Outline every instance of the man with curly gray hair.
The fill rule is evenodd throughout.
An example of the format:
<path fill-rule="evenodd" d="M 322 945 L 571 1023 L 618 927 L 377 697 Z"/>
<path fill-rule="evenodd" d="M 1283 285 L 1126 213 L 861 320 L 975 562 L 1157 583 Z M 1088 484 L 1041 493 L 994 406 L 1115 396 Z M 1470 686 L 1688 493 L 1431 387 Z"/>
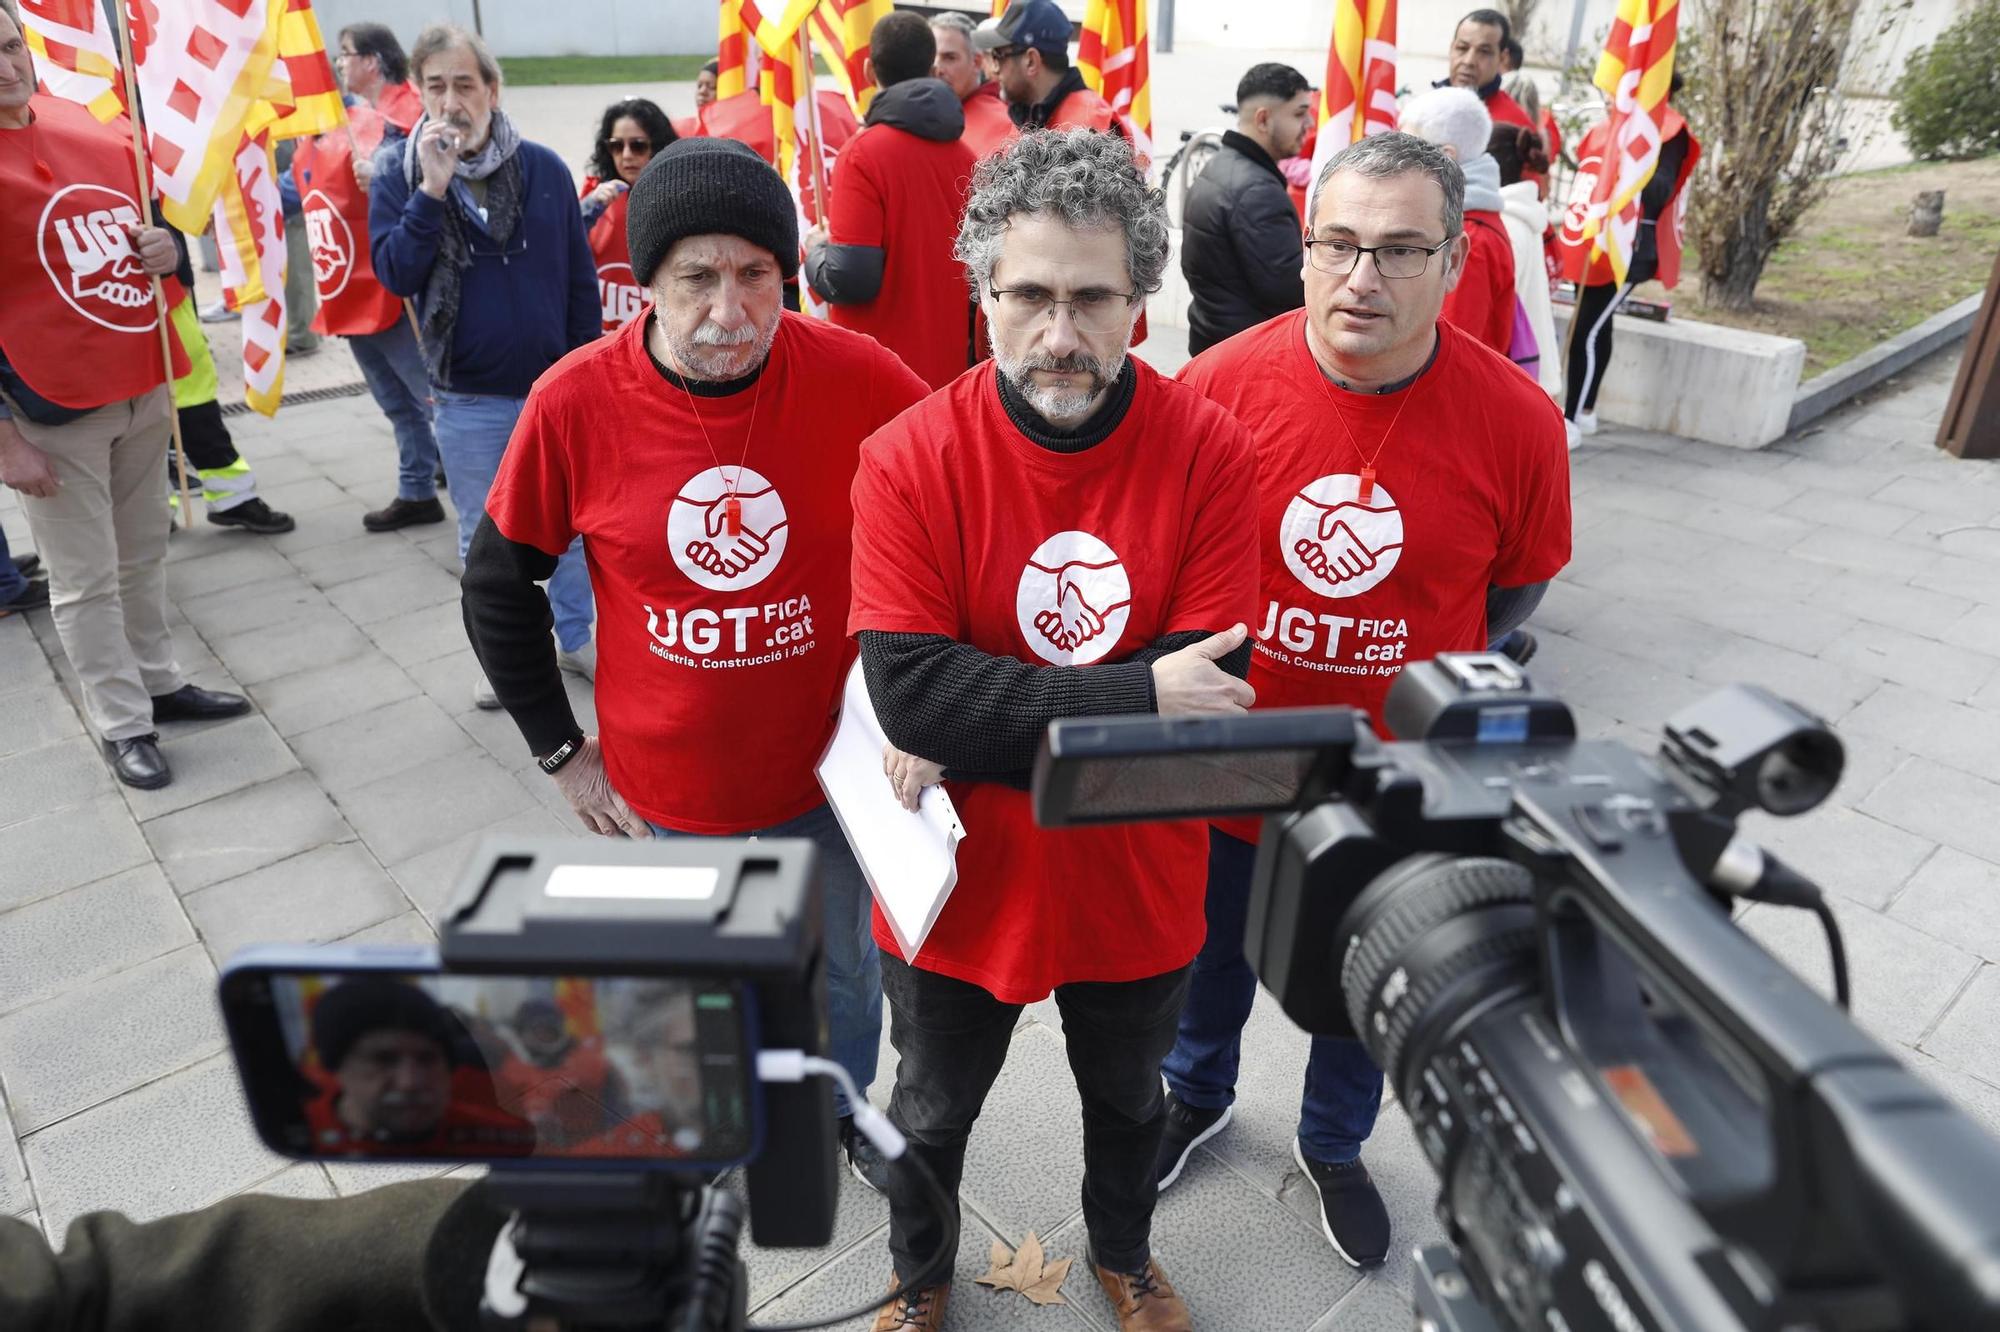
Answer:
<path fill-rule="evenodd" d="M 908 808 L 943 778 L 971 836 L 959 847 L 955 889 L 926 938 L 905 948 L 877 915 L 876 933 L 899 1068 L 889 1114 L 948 1193 L 956 1193 L 972 1123 L 1002 1065 L 1022 1005 L 1055 994 L 1082 1102 L 1086 1162 L 1081 1202 L 1095 1271 L 1123 1330 L 1188 1329 L 1188 1314 L 1148 1247 L 1164 1106 L 1160 1075 L 1202 936 L 1205 834 L 1188 824 L 1049 831 L 1035 827 L 1025 787 L 1041 735 L 1055 718 L 1112 714 L 1241 714 L 1253 698 L 1242 679 L 1257 567 L 1250 440 L 1229 414 L 1128 356 L 1141 299 L 1158 287 L 1168 254 L 1164 210 L 1121 138 L 1082 131 L 1031 133 L 979 168 L 957 246 L 993 332 L 994 358 L 904 413 L 865 442 L 856 479 L 852 613 L 868 687 L 889 742 L 884 771 Z M 941 1327 L 953 1255 L 927 1268 L 945 1235 L 909 1165 L 890 1170 L 890 1245 L 897 1283 L 918 1287 L 882 1308 L 875 1332 Z"/>

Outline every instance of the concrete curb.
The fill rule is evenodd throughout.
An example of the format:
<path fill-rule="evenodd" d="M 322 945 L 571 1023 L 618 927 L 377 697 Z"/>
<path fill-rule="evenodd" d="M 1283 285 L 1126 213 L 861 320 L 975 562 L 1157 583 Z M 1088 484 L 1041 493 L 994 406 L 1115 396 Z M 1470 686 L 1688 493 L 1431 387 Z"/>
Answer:
<path fill-rule="evenodd" d="M 1787 431 L 1791 433 L 1948 344 L 1967 335 L 1983 299 L 1975 294 L 1942 312 L 1799 386 L 1793 400 Z"/>

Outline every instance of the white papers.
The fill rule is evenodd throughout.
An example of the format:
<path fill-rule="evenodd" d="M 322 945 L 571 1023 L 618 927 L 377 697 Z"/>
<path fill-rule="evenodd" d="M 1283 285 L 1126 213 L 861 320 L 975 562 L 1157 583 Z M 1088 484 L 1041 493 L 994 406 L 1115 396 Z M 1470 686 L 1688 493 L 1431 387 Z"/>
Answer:
<path fill-rule="evenodd" d="M 847 677 L 839 726 L 815 772 L 905 959 L 913 962 L 956 883 L 955 849 L 966 835 L 951 801 L 941 784 L 925 788 L 916 813 L 902 807 L 883 771 L 883 752 L 887 743 L 869 697 L 858 659 Z"/>

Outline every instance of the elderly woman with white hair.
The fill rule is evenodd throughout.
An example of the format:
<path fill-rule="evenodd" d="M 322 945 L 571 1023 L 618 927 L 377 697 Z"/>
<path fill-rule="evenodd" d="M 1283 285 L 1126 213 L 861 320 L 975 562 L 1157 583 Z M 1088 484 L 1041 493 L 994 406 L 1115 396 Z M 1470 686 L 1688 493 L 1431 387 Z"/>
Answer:
<path fill-rule="evenodd" d="M 1420 94 L 1407 101 L 1399 116 L 1399 129 L 1439 146 L 1458 162 L 1465 178 L 1464 229 L 1470 243 L 1467 258 L 1456 285 L 1445 298 L 1443 318 L 1504 355 L 1509 355 L 1515 335 L 1515 254 L 1505 226 L 1498 165 L 1486 150 L 1493 122 L 1475 91 L 1449 86 Z"/>

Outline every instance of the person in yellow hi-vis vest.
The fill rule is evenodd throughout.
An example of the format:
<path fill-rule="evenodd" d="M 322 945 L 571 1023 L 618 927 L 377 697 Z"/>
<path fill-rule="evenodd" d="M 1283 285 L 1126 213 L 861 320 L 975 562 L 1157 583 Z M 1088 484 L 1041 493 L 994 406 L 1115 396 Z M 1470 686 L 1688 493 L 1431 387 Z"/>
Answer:
<path fill-rule="evenodd" d="M 191 365 L 189 373 L 172 381 L 172 394 L 187 460 L 198 480 L 208 523 L 271 536 L 293 530 L 296 524 L 289 515 L 274 510 L 256 494 L 255 475 L 235 447 L 221 414 L 218 379 L 210 347 L 202 330 L 192 297 L 184 294 L 168 314 Z M 179 502 L 178 466 L 169 450 L 170 504 L 177 510 Z M 179 236 L 183 290 L 192 291 L 192 275 L 183 240 Z"/>

